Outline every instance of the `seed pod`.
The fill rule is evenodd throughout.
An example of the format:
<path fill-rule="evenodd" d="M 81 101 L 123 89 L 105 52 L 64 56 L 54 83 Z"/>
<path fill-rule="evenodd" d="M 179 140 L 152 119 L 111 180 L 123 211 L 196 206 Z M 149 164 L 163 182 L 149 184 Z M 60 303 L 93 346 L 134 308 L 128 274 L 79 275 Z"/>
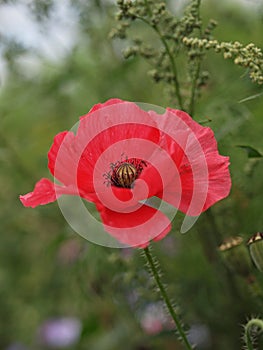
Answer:
<path fill-rule="evenodd" d="M 248 241 L 247 244 L 248 244 L 251 257 L 257 268 L 262 272 L 263 272 L 263 232 L 258 232 L 252 236 Z"/>
<path fill-rule="evenodd" d="M 116 171 L 116 178 L 118 183 L 120 187 L 129 188 L 131 187 L 137 176 L 137 171 L 135 166 L 129 163 L 128 163 L 125 162 L 120 165 L 119 166 Z"/>

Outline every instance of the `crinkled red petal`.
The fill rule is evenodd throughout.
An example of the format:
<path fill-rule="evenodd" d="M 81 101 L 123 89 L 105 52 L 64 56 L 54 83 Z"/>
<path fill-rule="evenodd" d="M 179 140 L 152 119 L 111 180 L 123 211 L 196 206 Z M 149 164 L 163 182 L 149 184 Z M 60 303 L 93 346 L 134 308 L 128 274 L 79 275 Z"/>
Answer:
<path fill-rule="evenodd" d="M 20 195 L 20 199 L 22 203 L 25 207 L 31 207 L 33 208 L 39 205 L 43 205 L 56 201 L 57 197 L 54 186 L 54 183 L 47 179 L 44 178 L 37 182 L 33 191 L 25 195 Z"/>
<path fill-rule="evenodd" d="M 184 153 L 179 167 L 180 183 L 178 187 L 178 181 L 174 180 L 169 183 L 165 190 L 165 195 L 162 193 L 158 195 L 162 199 L 175 206 L 185 213 L 191 216 L 197 216 L 218 201 L 228 196 L 231 186 L 231 180 L 229 170 L 229 158 L 219 155 L 217 148 L 217 143 L 213 131 L 209 128 L 201 126 L 197 123 L 186 113 L 181 111 L 169 109 L 170 116 L 174 115 L 174 118 L 179 117 L 179 125 L 181 120 L 189 129 L 188 137 L 186 138 L 187 142 L 184 148 Z"/>
<path fill-rule="evenodd" d="M 85 196 L 87 195 L 79 192 L 78 188 L 71 185 L 69 186 L 63 186 L 55 184 L 48 179 L 44 178 L 37 182 L 33 191 L 24 195 L 20 195 L 20 200 L 25 207 L 31 207 L 33 208 L 39 205 L 44 205 L 56 201 L 62 194 L 69 195 L 78 195 L 84 198 L 89 201 L 94 201 L 97 199 L 92 196 Z"/>
<path fill-rule="evenodd" d="M 171 224 L 168 218 L 161 212 L 154 208 L 142 204 L 139 208 L 129 213 L 116 212 L 102 206 L 98 206 L 98 207 L 105 230 L 122 243 L 128 246 L 145 248 L 151 240 L 157 240 L 166 236 L 171 229 Z"/>
<path fill-rule="evenodd" d="M 92 112 L 96 112 L 95 111 L 108 106 L 119 103 L 125 103 L 126 102 L 122 100 L 117 98 L 113 98 L 108 100 L 104 103 L 95 104 L 90 110 L 88 113 L 80 117 L 80 119 L 81 119 L 88 117 Z"/>
<path fill-rule="evenodd" d="M 76 184 L 76 175 L 77 163 L 79 156 L 79 151 L 75 136 L 73 132 L 65 131 L 60 133 L 55 136 L 54 141 L 48 153 L 48 166 L 51 173 L 55 178 L 65 185 L 71 185 Z"/>

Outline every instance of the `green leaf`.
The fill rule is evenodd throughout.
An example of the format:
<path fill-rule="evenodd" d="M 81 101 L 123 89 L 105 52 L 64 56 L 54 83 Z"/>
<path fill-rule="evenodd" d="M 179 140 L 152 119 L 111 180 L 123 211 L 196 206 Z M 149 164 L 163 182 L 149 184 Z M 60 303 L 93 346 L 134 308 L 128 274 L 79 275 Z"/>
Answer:
<path fill-rule="evenodd" d="M 263 157 L 263 155 L 258 151 L 254 148 L 250 146 L 244 145 L 238 145 L 236 146 L 245 150 L 247 152 L 248 158 L 259 158 Z"/>
<path fill-rule="evenodd" d="M 257 93 L 259 94 L 252 95 L 246 98 L 244 98 L 237 102 L 239 103 L 243 103 L 248 101 L 259 97 L 263 95 L 263 93 Z"/>

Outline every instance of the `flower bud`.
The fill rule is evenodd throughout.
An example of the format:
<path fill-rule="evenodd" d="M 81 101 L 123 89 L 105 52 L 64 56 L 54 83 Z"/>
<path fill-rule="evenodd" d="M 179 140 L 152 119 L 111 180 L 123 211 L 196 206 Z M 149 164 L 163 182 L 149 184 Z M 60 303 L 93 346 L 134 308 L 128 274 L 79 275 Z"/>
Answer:
<path fill-rule="evenodd" d="M 248 241 L 247 244 L 248 244 L 251 257 L 257 268 L 262 272 L 263 272 L 263 232 L 258 232 L 252 236 Z"/>
<path fill-rule="evenodd" d="M 250 257 L 246 248 L 243 243 L 243 238 L 239 236 L 235 237 L 230 237 L 225 240 L 219 247 L 219 251 L 220 251 L 225 261 L 227 266 L 234 272 L 244 277 L 249 277 L 252 265 Z"/>

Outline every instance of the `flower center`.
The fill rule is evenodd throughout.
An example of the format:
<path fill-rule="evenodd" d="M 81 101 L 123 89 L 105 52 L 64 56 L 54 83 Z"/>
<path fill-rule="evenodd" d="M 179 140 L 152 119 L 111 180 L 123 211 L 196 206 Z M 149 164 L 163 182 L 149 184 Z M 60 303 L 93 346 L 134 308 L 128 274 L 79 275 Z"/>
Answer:
<path fill-rule="evenodd" d="M 120 161 L 114 164 L 112 164 L 112 172 L 107 174 L 104 177 L 109 180 L 108 181 L 109 185 L 112 185 L 117 187 L 128 188 L 132 188 L 134 181 L 138 178 L 142 171 L 145 166 L 147 166 L 146 162 L 142 160 L 134 158 L 129 158 L 131 159 L 127 159 L 124 161 Z"/>
<path fill-rule="evenodd" d="M 114 182 L 117 186 L 126 188 L 130 188 L 137 177 L 137 170 L 135 166 L 129 163 L 125 162 L 125 163 L 120 164 L 115 171 L 114 178 Z"/>

